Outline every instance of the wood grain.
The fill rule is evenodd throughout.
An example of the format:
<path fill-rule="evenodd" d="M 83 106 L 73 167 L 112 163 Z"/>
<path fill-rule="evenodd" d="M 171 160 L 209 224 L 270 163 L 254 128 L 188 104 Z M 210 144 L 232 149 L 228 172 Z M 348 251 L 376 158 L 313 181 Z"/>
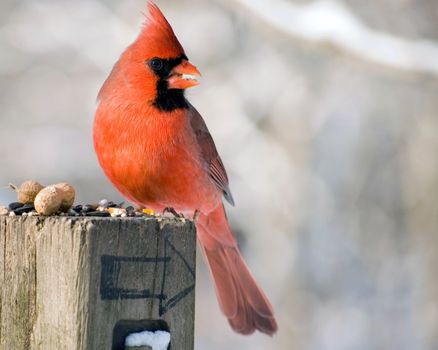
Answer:
<path fill-rule="evenodd" d="M 193 349 L 195 285 L 195 261 L 196 241 L 194 224 L 188 221 L 184 222 L 178 219 L 132 218 L 4 217 L 0 217 L 0 282 L 2 286 L 0 308 L 0 350 L 40 349 L 73 350 L 124 349 L 124 338 L 127 334 L 144 330 L 169 330 L 171 334 L 171 349 Z"/>

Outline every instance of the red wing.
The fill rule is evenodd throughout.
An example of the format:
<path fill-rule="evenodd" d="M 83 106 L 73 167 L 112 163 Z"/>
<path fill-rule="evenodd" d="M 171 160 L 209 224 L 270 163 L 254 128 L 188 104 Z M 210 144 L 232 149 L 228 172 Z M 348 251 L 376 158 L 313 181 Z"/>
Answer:
<path fill-rule="evenodd" d="M 208 166 L 209 174 L 211 178 L 218 188 L 222 191 L 225 198 L 230 204 L 234 205 L 234 201 L 231 193 L 229 187 L 228 177 L 224 166 L 215 146 L 214 142 L 202 117 L 194 107 L 190 105 L 190 123 L 195 135 L 203 157 Z"/>

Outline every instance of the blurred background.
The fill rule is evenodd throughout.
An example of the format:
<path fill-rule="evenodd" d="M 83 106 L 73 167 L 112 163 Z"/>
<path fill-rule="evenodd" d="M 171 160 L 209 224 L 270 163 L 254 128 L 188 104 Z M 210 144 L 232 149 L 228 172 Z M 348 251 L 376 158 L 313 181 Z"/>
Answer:
<path fill-rule="evenodd" d="M 196 350 L 242 349 L 358 350 L 379 349 L 438 349 L 438 96 L 438 1 L 432 0 L 329 1 L 325 0 L 157 0 L 183 45 L 189 58 L 203 73 L 202 85 L 189 91 L 189 98 L 204 116 L 228 170 L 236 207 L 227 210 L 251 269 L 273 302 L 280 327 L 273 339 L 260 334 L 244 337 L 233 333 L 220 313 L 205 266 L 199 263 L 197 289 Z M 78 202 L 95 202 L 103 198 L 122 200 L 100 170 L 92 146 L 92 126 L 97 92 L 122 50 L 136 38 L 145 8 L 146 0 L 19 0 L 0 0 L 0 186 L 32 178 L 48 184 L 67 180 L 77 188 Z M 15 194 L 4 188 L 0 189 L 0 204 L 12 202 Z"/>

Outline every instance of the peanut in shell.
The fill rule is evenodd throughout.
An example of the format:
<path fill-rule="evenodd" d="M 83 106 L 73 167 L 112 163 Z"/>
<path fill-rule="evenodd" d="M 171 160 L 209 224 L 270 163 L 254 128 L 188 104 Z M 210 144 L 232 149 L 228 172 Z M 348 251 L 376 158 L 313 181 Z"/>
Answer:
<path fill-rule="evenodd" d="M 36 181 L 32 180 L 29 180 L 24 182 L 21 185 L 17 190 L 18 203 L 19 202 L 25 204 L 30 204 L 34 202 L 35 198 L 40 191 L 45 187 Z"/>
<path fill-rule="evenodd" d="M 62 191 L 62 201 L 60 209 L 65 212 L 66 211 L 72 207 L 75 199 L 75 189 L 70 184 L 66 183 L 59 183 L 54 185 L 52 185 Z"/>
<path fill-rule="evenodd" d="M 58 188 L 54 186 L 48 186 L 41 190 L 36 197 L 34 203 L 35 209 L 39 214 L 48 216 L 56 213 L 60 208 L 62 203 L 63 197 L 63 191 Z"/>

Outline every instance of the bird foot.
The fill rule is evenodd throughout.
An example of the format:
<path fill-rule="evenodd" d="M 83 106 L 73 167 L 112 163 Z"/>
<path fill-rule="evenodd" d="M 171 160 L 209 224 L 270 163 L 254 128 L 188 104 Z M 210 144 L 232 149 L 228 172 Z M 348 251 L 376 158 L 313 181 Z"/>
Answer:
<path fill-rule="evenodd" d="M 172 214 L 177 218 L 182 218 L 180 219 L 184 218 L 184 215 L 181 213 L 177 213 L 175 209 L 171 207 L 166 207 L 165 209 L 164 207 L 163 214 L 167 213 L 171 213 Z"/>
<path fill-rule="evenodd" d="M 197 223 L 197 219 L 199 218 L 200 212 L 199 210 L 195 210 L 195 211 L 193 215 L 193 219 L 192 219 L 195 224 Z"/>

